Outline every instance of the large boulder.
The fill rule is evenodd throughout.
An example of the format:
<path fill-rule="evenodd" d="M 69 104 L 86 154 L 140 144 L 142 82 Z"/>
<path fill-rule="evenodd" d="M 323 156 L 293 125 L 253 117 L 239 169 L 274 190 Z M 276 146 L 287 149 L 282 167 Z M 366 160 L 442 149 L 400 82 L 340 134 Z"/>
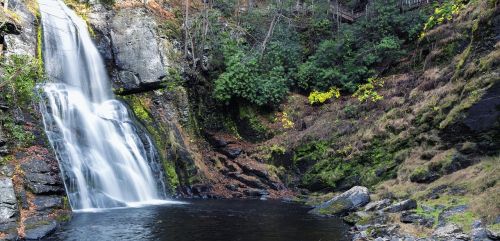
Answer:
<path fill-rule="evenodd" d="M 10 221 L 17 215 L 17 203 L 13 185 L 12 180 L 9 178 L 2 177 L 0 180 L 0 223 L 2 223 Z"/>
<path fill-rule="evenodd" d="M 162 51 L 162 46 L 156 31 L 157 26 L 155 21 L 150 15 L 146 14 L 146 10 L 142 8 L 135 8 L 133 9 L 122 9 L 117 12 L 112 20 L 110 34 L 115 64 L 115 71 L 113 74 L 114 87 L 122 92 L 135 92 L 147 89 L 158 87 L 167 75 L 167 65 L 166 60 Z"/>
<path fill-rule="evenodd" d="M 407 200 L 402 201 L 391 205 L 383 209 L 382 210 L 386 212 L 399 212 L 407 210 L 415 209 L 417 207 L 417 203 L 415 200 L 411 199 L 407 199 Z"/>
<path fill-rule="evenodd" d="M 498 240 L 498 237 L 490 231 L 486 229 L 484 225 L 482 224 L 481 220 L 476 220 L 472 225 L 471 235 L 471 239 L 475 241 L 476 240 L 487 241 Z"/>
<path fill-rule="evenodd" d="M 469 240 L 469 236 L 463 233 L 461 228 L 454 224 L 448 224 L 446 225 L 438 228 L 433 232 L 432 237 L 437 240 L 453 240 L 457 241 L 462 240 Z"/>
<path fill-rule="evenodd" d="M 356 186 L 343 193 L 321 204 L 310 211 L 310 213 L 317 214 L 343 214 L 347 212 L 355 210 L 365 205 L 370 202 L 369 192 L 366 187 Z"/>
<path fill-rule="evenodd" d="M 24 238 L 27 240 L 38 240 L 43 238 L 52 233 L 56 230 L 57 226 L 57 222 L 54 220 L 47 219 L 43 218 L 43 219 L 39 218 L 35 218 L 32 220 L 27 220 L 25 223 L 25 233 Z"/>
<path fill-rule="evenodd" d="M 433 226 L 434 222 L 434 220 L 435 219 L 426 217 L 416 214 L 415 212 L 409 211 L 404 211 L 401 213 L 400 220 L 403 223 L 411 223 L 421 225 L 429 228 Z"/>
<path fill-rule="evenodd" d="M 35 206 L 37 211 L 41 211 L 50 210 L 58 208 L 63 208 L 63 200 L 61 196 L 58 196 L 53 195 L 49 196 L 36 196 L 34 200 L 33 199 L 33 203 Z"/>
<path fill-rule="evenodd" d="M 391 200 L 389 199 L 381 199 L 383 200 L 375 201 L 371 202 L 366 205 L 365 207 L 365 211 L 376 211 L 386 207 L 390 205 L 391 204 Z"/>

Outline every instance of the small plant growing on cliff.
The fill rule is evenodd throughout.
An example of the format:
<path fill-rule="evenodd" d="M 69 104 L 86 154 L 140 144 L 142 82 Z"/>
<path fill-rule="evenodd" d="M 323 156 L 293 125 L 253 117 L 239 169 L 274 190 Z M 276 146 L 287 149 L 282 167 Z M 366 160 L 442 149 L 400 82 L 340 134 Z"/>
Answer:
<path fill-rule="evenodd" d="M 289 129 L 294 127 L 294 122 L 289 118 L 288 113 L 284 112 L 280 113 L 277 113 L 276 116 L 275 121 L 281 123 L 283 128 L 285 129 Z"/>
<path fill-rule="evenodd" d="M 277 144 L 273 144 L 270 148 L 271 153 L 274 154 L 282 155 L 286 153 L 286 148 L 283 146 Z"/>
<path fill-rule="evenodd" d="M 9 136 L 18 147 L 29 146 L 35 140 L 35 136 L 30 132 L 25 130 L 23 126 L 15 124 L 12 120 L 8 120 L 8 122 L 3 125 L 7 131 L 9 135 Z"/>
<path fill-rule="evenodd" d="M 4 92 L 6 98 L 10 103 L 18 105 L 28 105 L 34 97 L 35 81 L 42 78 L 42 73 L 37 62 L 37 60 L 29 56 L 17 55 L 13 55 L 0 63 L 0 68 L 3 69 L 3 76 L 0 81 L 0 90 Z"/>
<path fill-rule="evenodd" d="M 378 87 L 383 87 L 384 82 L 383 81 L 376 78 L 368 78 L 368 83 L 364 84 L 358 86 L 358 89 L 354 92 L 353 97 L 357 97 L 359 101 L 364 102 L 369 100 L 373 102 L 377 102 L 379 100 L 383 99 L 383 96 L 379 95 L 376 91 L 375 89 Z"/>
<path fill-rule="evenodd" d="M 308 97 L 309 103 L 312 105 L 317 104 L 321 104 L 334 97 L 337 98 L 341 97 L 340 96 L 340 92 L 338 88 L 337 87 L 333 87 L 328 90 L 330 91 L 324 92 L 314 91 L 310 93 L 310 94 Z"/>

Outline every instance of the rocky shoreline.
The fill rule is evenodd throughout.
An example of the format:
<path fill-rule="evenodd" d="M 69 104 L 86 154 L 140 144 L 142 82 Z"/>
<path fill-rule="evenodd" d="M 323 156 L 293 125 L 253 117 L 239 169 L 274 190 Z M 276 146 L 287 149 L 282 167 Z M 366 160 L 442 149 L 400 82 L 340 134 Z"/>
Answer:
<path fill-rule="evenodd" d="M 353 241 L 363 241 L 367 240 L 386 241 L 392 240 L 415 241 L 443 241 L 447 240 L 464 241 L 487 241 L 500 240 L 500 234 L 492 231 L 486 228 L 481 220 L 475 220 L 469 232 L 464 231 L 458 225 L 446 221 L 445 216 L 450 216 L 467 210 L 467 206 L 460 205 L 448 209 L 440 214 L 437 220 L 418 213 L 416 209 L 420 206 L 431 211 L 437 207 L 431 207 L 417 204 L 417 201 L 413 199 L 399 200 L 394 200 L 387 198 L 379 200 L 371 200 L 368 188 L 360 186 L 355 186 L 347 191 L 335 196 L 329 200 L 313 207 L 310 213 L 317 215 L 336 215 L 341 216 L 344 221 L 352 226 L 350 230 Z M 412 226 L 411 231 L 413 232 L 408 232 L 408 226 Z M 498 217 L 496 221 L 500 221 Z"/>

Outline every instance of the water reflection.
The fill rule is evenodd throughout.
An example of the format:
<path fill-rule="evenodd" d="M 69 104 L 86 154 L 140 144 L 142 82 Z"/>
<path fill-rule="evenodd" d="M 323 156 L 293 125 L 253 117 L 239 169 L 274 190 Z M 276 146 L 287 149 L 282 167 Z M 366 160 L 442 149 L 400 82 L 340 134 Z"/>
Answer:
<path fill-rule="evenodd" d="M 325 241 L 348 240 L 347 233 L 348 227 L 336 218 L 323 218 L 307 214 L 307 209 L 298 205 L 280 202 L 251 200 L 243 201 L 215 200 L 193 200 L 187 205 L 167 205 L 128 209 L 118 209 L 96 213 L 76 213 L 71 222 L 64 226 L 47 240 L 144 240 L 187 241 L 203 240 L 212 241 L 236 240 L 247 241 L 256 240 L 269 241 L 298 241 L 321 240 Z"/>

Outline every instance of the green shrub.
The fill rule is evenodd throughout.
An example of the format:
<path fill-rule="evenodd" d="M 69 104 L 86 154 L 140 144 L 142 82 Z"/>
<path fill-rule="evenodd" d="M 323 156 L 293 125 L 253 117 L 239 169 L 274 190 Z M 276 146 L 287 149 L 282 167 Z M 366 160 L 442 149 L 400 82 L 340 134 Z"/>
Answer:
<path fill-rule="evenodd" d="M 225 66 L 225 70 L 215 81 L 215 87 L 214 94 L 216 99 L 222 103 L 229 104 L 232 100 L 239 99 L 245 100 L 258 106 L 273 105 L 277 104 L 285 98 L 288 91 L 286 83 L 284 67 L 280 66 L 275 66 L 268 71 L 263 71 L 259 65 L 259 60 L 257 55 L 250 55 L 244 51 L 244 47 L 232 40 L 228 40 L 224 46 Z"/>
<path fill-rule="evenodd" d="M 8 58 L 1 61 L 0 66 L 3 70 L 3 75 L 0 81 L 0 91 L 3 91 L 4 95 L 9 103 L 18 106 L 24 106 L 29 105 L 35 96 L 35 83 L 43 78 L 43 74 L 39 66 L 38 60 L 29 56 L 21 55 L 13 55 Z"/>
<path fill-rule="evenodd" d="M 10 120 L 3 124 L 3 125 L 12 141 L 18 147 L 22 147 L 29 146 L 35 140 L 35 136 L 30 132 L 25 130 L 23 126 L 21 125 L 16 124 L 11 120 Z"/>
<path fill-rule="evenodd" d="M 410 175 L 410 180 L 415 181 L 419 181 L 424 179 L 428 176 L 429 172 L 429 170 L 427 166 L 420 166 L 416 168 L 415 168 Z"/>
<path fill-rule="evenodd" d="M 368 100 L 375 102 L 384 98 L 376 92 L 375 88 L 379 87 L 383 87 L 384 82 L 378 79 L 374 78 L 368 78 L 368 83 L 360 85 L 359 85 L 357 90 L 353 93 L 353 97 L 357 97 L 359 101 L 364 102 Z"/>
<path fill-rule="evenodd" d="M 424 24 L 423 31 L 420 37 L 425 37 L 425 32 L 430 30 L 437 25 L 441 24 L 446 21 L 451 21 L 460 11 L 462 9 L 465 7 L 464 0 L 449 0 L 444 2 L 440 5 L 435 8 L 433 14 L 428 18 L 426 23 Z"/>

